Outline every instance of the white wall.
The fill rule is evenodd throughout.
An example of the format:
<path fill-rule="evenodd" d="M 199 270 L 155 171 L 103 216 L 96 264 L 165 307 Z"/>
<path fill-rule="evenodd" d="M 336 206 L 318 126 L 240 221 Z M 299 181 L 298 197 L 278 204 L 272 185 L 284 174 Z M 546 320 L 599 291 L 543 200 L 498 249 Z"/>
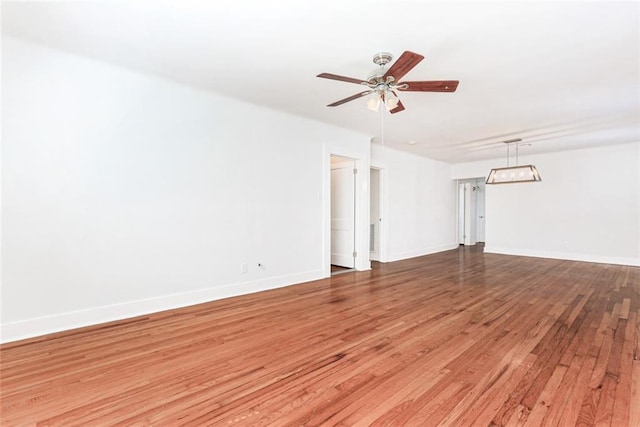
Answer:
<path fill-rule="evenodd" d="M 448 164 L 373 144 L 371 158 L 372 165 L 383 168 L 384 183 L 387 188 L 388 199 L 383 214 L 387 220 L 385 225 L 389 234 L 383 234 L 383 245 L 387 244 L 386 261 L 393 261 L 451 249 L 457 247 L 456 236 L 456 183 L 451 178 L 451 166 Z"/>
<path fill-rule="evenodd" d="M 486 185 L 486 252 L 490 252 L 640 266 L 640 143 L 627 144 L 520 157 L 520 164 L 535 164 L 541 174 L 542 182 L 521 184 Z M 492 167 L 504 167 L 504 159 L 453 165 L 451 177 L 460 179 L 486 175 Z"/>
<path fill-rule="evenodd" d="M 2 340 L 6 341 L 323 277 L 325 273 L 327 192 L 330 152 L 344 153 L 361 159 L 366 171 L 369 163 L 369 137 L 176 84 L 165 80 L 4 37 L 2 49 L 3 170 L 2 195 L 3 199 Z M 363 236 L 368 232 L 368 208 L 363 210 Z M 366 190 L 369 176 L 364 173 L 360 186 Z M 249 272 L 241 274 L 240 264 L 247 263 Z"/>

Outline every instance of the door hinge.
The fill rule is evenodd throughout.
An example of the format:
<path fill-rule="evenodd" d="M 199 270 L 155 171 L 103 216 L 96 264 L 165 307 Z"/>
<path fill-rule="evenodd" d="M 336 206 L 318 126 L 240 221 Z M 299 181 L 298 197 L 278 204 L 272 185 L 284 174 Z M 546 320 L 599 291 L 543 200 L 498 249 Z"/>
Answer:
<path fill-rule="evenodd" d="M 353 257 L 356 258 L 357 256 L 357 252 L 354 251 L 353 253 Z"/>
<path fill-rule="evenodd" d="M 356 175 L 357 173 L 357 168 L 354 168 L 353 170 L 353 174 Z"/>

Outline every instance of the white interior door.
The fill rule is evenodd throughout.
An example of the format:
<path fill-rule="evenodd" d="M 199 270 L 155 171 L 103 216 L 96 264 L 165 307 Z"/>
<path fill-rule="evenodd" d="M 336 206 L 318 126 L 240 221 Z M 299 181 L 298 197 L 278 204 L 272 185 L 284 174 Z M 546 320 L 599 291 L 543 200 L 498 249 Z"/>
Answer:
<path fill-rule="evenodd" d="M 473 184 L 468 182 L 463 184 L 464 198 L 463 211 L 464 209 L 464 245 L 476 245 L 476 227 L 477 223 L 476 218 L 476 203 L 475 205 L 476 198 Z"/>
<path fill-rule="evenodd" d="M 331 170 L 331 264 L 344 267 L 355 268 L 355 176 L 354 171 L 355 165 L 353 161 L 332 163 Z"/>
<path fill-rule="evenodd" d="M 473 245 L 477 242 L 474 241 L 474 233 L 473 226 L 475 222 L 475 215 L 473 214 L 474 198 L 475 195 L 472 194 L 472 183 L 464 183 L 464 190 L 465 193 L 464 198 L 464 222 L 465 226 L 464 245 Z"/>

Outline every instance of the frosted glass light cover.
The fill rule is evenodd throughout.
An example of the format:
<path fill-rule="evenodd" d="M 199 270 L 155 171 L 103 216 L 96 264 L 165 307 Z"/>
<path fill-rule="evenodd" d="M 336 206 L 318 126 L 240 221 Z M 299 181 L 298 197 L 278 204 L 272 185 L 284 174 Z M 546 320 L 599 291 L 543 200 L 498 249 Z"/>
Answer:
<path fill-rule="evenodd" d="M 491 170 L 488 177 L 487 176 L 486 184 L 502 184 L 511 183 L 534 182 L 542 181 L 540 175 L 535 166 L 531 165 L 524 165 L 522 166 L 517 166 L 501 168 L 495 168 Z"/>
<path fill-rule="evenodd" d="M 377 97 L 371 97 L 367 102 L 367 108 L 372 111 L 377 112 L 379 111 L 380 99 Z"/>

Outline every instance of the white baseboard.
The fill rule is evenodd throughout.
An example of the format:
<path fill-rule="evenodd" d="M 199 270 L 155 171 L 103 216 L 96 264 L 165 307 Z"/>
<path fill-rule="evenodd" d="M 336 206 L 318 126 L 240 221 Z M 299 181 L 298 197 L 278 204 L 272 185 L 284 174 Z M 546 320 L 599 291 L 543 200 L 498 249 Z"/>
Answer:
<path fill-rule="evenodd" d="M 62 331 L 114 321 L 197 304 L 296 284 L 320 279 L 324 276 L 322 270 L 318 270 L 290 275 L 273 277 L 266 279 L 220 286 L 158 297 L 90 308 L 86 309 L 2 324 L 0 338 L 0 343 L 10 342 Z"/>
<path fill-rule="evenodd" d="M 395 254 L 391 254 L 388 258 L 387 262 L 392 262 L 431 254 L 445 251 L 455 249 L 459 246 L 456 242 L 451 244 L 443 245 L 427 248 L 420 249 L 418 250 L 406 251 Z"/>
<path fill-rule="evenodd" d="M 640 266 L 640 259 L 627 257 L 616 257 L 602 256 L 590 254 L 547 251 L 543 251 L 519 249 L 508 248 L 489 246 L 485 246 L 484 251 L 485 253 L 489 253 L 510 255 L 567 260 L 619 265 L 636 266 Z"/>

